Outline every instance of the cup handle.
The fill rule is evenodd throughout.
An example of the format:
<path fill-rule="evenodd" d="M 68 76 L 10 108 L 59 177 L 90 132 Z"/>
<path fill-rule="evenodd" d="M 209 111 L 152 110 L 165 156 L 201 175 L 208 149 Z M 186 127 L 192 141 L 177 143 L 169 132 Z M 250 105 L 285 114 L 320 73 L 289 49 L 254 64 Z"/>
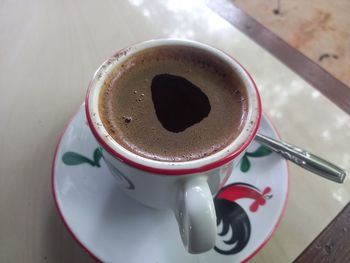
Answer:
<path fill-rule="evenodd" d="M 184 182 L 182 182 L 175 207 L 173 209 L 178 223 L 181 237 L 184 245 L 188 252 L 195 254 L 205 252 L 213 248 L 215 244 L 217 231 L 215 209 L 212 194 L 209 187 L 206 175 L 194 178 L 186 178 Z"/>

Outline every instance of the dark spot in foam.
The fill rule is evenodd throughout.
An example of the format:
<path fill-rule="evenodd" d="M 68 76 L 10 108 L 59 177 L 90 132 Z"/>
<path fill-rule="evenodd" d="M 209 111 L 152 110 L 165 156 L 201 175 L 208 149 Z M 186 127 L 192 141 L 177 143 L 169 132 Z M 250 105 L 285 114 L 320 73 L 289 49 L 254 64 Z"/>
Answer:
<path fill-rule="evenodd" d="M 201 89 L 183 77 L 167 74 L 161 74 L 154 77 L 151 84 L 152 98 L 157 116 L 163 127 L 169 131 L 174 132 L 180 132 L 201 121 L 208 116 L 211 109 L 208 97 L 201 90 Z"/>
<path fill-rule="evenodd" d="M 123 116 L 124 122 L 127 124 L 131 122 L 132 121 L 132 117 L 128 116 Z"/>

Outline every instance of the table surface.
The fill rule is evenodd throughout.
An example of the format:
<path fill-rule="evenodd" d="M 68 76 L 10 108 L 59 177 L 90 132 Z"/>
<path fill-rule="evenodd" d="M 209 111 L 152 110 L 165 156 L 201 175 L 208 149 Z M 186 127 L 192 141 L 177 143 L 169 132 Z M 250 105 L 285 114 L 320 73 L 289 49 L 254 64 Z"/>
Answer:
<path fill-rule="evenodd" d="M 261 93 L 264 110 L 272 119 L 284 140 L 301 146 L 334 162 L 350 171 L 350 117 L 316 89 L 244 34 L 209 8 L 202 1 L 178 0 L 80 1 L 33 0 L 29 1 L 1 1 L 0 6 L 0 85 L 1 89 L 0 108 L 3 118 L 0 130 L 0 145 L 2 150 L 0 163 L 0 262 L 92 262 L 66 231 L 55 210 L 51 192 L 51 162 L 57 138 L 65 123 L 83 101 L 87 85 L 94 72 L 103 61 L 116 51 L 135 42 L 154 38 L 167 37 L 186 38 L 213 45 L 236 57 L 253 76 Z M 348 179 L 344 184 L 336 184 L 311 174 L 292 164 L 290 192 L 285 215 L 280 226 L 269 243 L 253 258 L 251 262 L 292 262 L 350 201 L 350 184 Z"/>

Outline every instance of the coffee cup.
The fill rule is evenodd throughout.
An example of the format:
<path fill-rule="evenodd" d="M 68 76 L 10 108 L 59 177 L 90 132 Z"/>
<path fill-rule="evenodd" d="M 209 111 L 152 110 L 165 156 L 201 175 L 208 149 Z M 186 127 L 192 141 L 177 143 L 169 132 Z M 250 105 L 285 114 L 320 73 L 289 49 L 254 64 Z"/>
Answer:
<path fill-rule="evenodd" d="M 116 53 L 99 67 L 89 85 L 85 103 L 88 125 L 103 150 L 103 157 L 109 169 L 127 195 L 145 205 L 156 208 L 172 210 L 177 221 L 182 241 L 188 252 L 196 254 L 208 251 L 214 247 L 217 233 L 216 217 L 213 196 L 222 188 L 255 136 L 260 123 L 261 113 L 261 105 L 258 90 L 253 80 L 246 70 L 234 59 L 222 51 L 207 45 L 193 41 L 170 39 L 158 39 L 135 44 Z"/>

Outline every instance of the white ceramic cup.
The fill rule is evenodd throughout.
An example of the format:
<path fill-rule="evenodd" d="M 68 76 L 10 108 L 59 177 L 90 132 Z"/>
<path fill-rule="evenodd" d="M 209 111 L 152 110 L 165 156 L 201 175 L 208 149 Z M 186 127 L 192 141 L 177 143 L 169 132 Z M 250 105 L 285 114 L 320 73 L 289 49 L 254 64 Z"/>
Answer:
<path fill-rule="evenodd" d="M 261 110 L 260 98 L 255 84 L 245 69 L 234 59 L 218 49 L 196 42 L 184 40 L 162 39 L 156 39 L 136 44 L 120 51 L 102 64 L 95 74 L 89 85 L 86 97 L 86 113 L 89 126 L 100 145 L 104 150 L 103 156 L 112 173 L 126 193 L 133 198 L 146 205 L 152 207 L 172 210 L 177 220 L 182 240 L 185 247 L 190 253 L 201 253 L 212 249 L 215 245 L 217 231 L 215 207 L 213 201 L 213 197 L 224 184 L 230 175 L 254 137 L 260 124 Z M 230 67 L 242 80 L 246 89 L 248 100 L 248 108 L 246 121 L 240 135 L 225 148 L 213 154 L 200 159 L 182 162 L 166 162 L 145 158 L 127 150 L 117 143 L 108 133 L 102 123 L 98 109 L 98 102 L 102 86 L 106 79 L 116 67 L 132 56 L 143 50 L 158 47 L 198 49 L 205 51 L 209 55 L 219 59 Z"/>

